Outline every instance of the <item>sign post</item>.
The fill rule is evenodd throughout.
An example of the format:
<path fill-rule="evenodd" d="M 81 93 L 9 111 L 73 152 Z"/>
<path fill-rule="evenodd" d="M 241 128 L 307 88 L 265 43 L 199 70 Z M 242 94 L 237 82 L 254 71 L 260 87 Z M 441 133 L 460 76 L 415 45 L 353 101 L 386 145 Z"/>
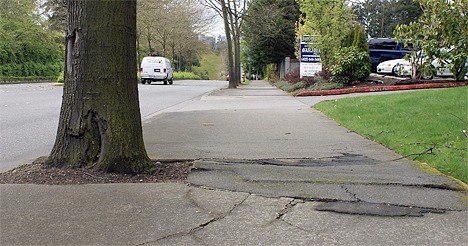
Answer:
<path fill-rule="evenodd" d="M 301 37 L 300 44 L 300 77 L 309 76 L 314 76 L 322 70 L 320 55 L 320 50 L 316 48 L 308 47 L 316 42 L 316 36 L 305 35 Z"/>

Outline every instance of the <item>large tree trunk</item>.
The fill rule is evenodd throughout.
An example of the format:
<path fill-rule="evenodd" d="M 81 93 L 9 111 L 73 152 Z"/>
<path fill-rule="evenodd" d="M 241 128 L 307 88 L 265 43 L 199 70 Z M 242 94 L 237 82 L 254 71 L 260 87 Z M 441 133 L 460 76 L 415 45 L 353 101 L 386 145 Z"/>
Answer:
<path fill-rule="evenodd" d="M 129 1 L 97 0 L 89 1 L 69 0 L 67 5 L 68 11 L 68 27 L 66 41 L 65 75 L 64 92 L 56 141 L 47 163 L 54 166 L 89 167 L 108 172 L 131 173 L 138 173 L 148 171 L 151 165 L 144 147 L 136 77 L 136 0 Z"/>

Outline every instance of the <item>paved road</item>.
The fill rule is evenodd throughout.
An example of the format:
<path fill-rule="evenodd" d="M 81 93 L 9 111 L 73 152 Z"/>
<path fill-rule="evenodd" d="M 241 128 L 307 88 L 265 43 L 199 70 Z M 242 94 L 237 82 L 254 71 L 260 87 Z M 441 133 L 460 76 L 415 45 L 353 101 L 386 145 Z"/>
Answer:
<path fill-rule="evenodd" d="M 40 156 L 48 155 L 53 145 L 57 128 L 62 95 L 62 87 L 53 86 L 50 82 L 39 84 L 22 84 L 0 85 L 0 172 L 31 161 Z M 168 108 L 201 96 L 213 90 L 227 86 L 227 82 L 221 81 L 191 81 L 177 81 L 171 86 L 154 83 L 150 85 L 139 85 L 141 114 L 143 122 Z"/>

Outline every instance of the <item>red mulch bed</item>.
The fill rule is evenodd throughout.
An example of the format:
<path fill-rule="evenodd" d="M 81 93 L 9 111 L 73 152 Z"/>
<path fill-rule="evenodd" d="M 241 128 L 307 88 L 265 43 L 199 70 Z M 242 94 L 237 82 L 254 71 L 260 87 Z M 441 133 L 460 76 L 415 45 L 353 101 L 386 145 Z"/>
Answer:
<path fill-rule="evenodd" d="M 364 82 L 358 83 L 348 87 L 341 89 L 326 90 L 314 91 L 309 91 L 301 92 L 296 96 L 316 96 L 335 95 L 355 93 L 364 93 L 369 92 L 388 91 L 408 90 L 417 89 L 442 88 L 461 86 L 465 86 L 468 85 L 468 81 L 458 82 L 448 79 L 426 80 L 415 80 L 397 78 L 390 76 L 371 75 L 370 79 Z"/>

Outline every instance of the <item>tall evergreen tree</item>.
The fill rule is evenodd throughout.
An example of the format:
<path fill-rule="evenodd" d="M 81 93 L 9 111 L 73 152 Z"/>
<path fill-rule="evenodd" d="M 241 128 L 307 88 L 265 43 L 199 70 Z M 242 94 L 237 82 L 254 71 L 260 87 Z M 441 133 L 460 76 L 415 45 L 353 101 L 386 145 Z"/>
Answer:
<path fill-rule="evenodd" d="M 242 30 L 244 43 L 248 52 L 249 59 L 252 65 L 256 65 L 260 67 L 270 63 L 276 63 L 287 57 L 294 57 L 295 27 L 299 17 L 299 5 L 293 0 L 254 0 L 249 6 L 248 13 L 244 21 L 244 25 Z"/>
<path fill-rule="evenodd" d="M 374 38 L 383 37 L 393 37 L 393 32 L 396 26 L 400 24 L 406 24 L 416 20 L 422 13 L 421 7 L 417 1 L 413 0 L 365 0 L 354 3 L 353 7 L 357 15 L 359 21 L 364 27 L 367 34 Z"/>

